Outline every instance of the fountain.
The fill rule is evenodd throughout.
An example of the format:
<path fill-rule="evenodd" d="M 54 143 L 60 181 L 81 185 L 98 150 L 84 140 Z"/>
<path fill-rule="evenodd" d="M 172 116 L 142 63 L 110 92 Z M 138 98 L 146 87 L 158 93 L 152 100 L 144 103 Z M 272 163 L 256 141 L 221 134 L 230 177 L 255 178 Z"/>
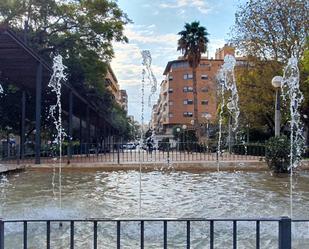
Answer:
<path fill-rule="evenodd" d="M 301 121 L 301 117 L 299 109 L 304 98 L 302 92 L 300 91 L 299 78 L 299 74 L 298 61 L 296 57 L 291 57 L 288 61 L 288 63 L 284 70 L 283 80 L 281 86 L 283 100 L 289 103 L 290 117 L 291 118 L 290 123 L 290 164 L 289 168 L 290 172 L 290 213 L 291 219 L 293 212 L 293 169 L 297 168 L 300 164 L 305 142 L 305 139 L 303 133 L 303 125 Z"/>
<path fill-rule="evenodd" d="M 63 64 L 61 55 L 56 55 L 53 59 L 53 73 L 50 79 L 48 86 L 52 92 L 56 94 L 56 104 L 50 106 L 49 115 L 53 122 L 57 131 L 54 139 L 54 143 L 59 147 L 59 170 L 58 174 L 59 178 L 58 177 L 59 191 L 59 205 L 61 211 L 62 201 L 62 195 L 61 191 L 62 185 L 61 181 L 62 161 L 62 141 L 66 134 L 65 133 L 62 126 L 62 119 L 61 92 L 62 81 L 66 81 L 66 75 L 64 72 L 66 68 Z M 55 168 L 54 166 L 53 171 L 52 184 L 54 196 L 55 196 Z"/>
<path fill-rule="evenodd" d="M 300 91 L 298 61 L 295 57 L 291 57 L 289 60 L 287 65 L 284 70 L 283 80 L 281 85 L 282 95 L 284 101 L 289 101 L 290 117 L 291 115 L 290 126 L 290 138 L 291 142 L 290 155 L 290 166 L 289 168 L 291 171 L 299 166 L 301 160 L 301 156 L 303 151 L 305 140 L 303 133 L 303 125 L 301 121 L 301 117 L 299 109 L 304 98 L 302 92 Z"/>
<path fill-rule="evenodd" d="M 218 147 L 217 151 L 218 155 L 218 159 L 221 152 L 222 135 L 222 131 L 223 111 L 226 105 L 229 115 L 229 127 L 234 133 L 237 139 L 237 131 L 239 122 L 238 121 L 239 115 L 240 113 L 238 103 L 239 98 L 236 83 L 234 70 L 236 63 L 236 59 L 231 55 L 226 55 L 224 58 L 224 63 L 219 71 L 217 76 L 219 84 L 219 88 L 221 96 L 221 103 L 219 115 L 219 130 Z M 229 145 L 230 147 L 231 141 L 231 133 L 229 129 Z M 228 94 L 227 104 L 225 104 L 225 95 Z"/>
<path fill-rule="evenodd" d="M 149 83 L 151 87 L 151 93 L 148 98 L 148 106 L 151 106 L 151 98 L 155 93 L 157 89 L 157 81 L 155 77 L 151 68 L 152 59 L 151 54 L 149 50 L 143 50 L 141 51 L 142 59 L 142 63 L 143 67 L 142 72 L 141 99 L 141 129 L 142 129 L 140 141 L 140 146 L 143 146 L 144 142 L 143 140 L 144 138 L 144 108 L 145 100 L 144 102 L 145 88 L 145 79 L 147 76 Z M 141 176 L 142 172 L 142 163 L 140 160 L 139 175 L 139 181 L 140 185 L 139 186 L 139 216 L 141 216 L 141 208 L 142 202 L 141 204 L 142 188 L 142 180 Z"/>
<path fill-rule="evenodd" d="M 151 93 L 148 98 L 148 106 L 151 107 L 151 100 L 152 96 L 156 93 L 157 89 L 157 82 L 156 77 L 155 77 L 151 67 L 152 61 L 152 59 L 151 54 L 149 50 L 144 50 L 140 53 L 142 54 L 143 62 L 144 63 L 142 63 L 145 68 L 144 77 L 147 71 L 147 73 L 149 82 Z"/>

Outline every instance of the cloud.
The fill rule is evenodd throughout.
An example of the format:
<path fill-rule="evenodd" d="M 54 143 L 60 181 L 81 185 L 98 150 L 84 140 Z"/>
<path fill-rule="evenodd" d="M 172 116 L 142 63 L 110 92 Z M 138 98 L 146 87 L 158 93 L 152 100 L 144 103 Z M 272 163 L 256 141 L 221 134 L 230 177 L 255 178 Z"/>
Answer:
<path fill-rule="evenodd" d="M 172 33 L 162 34 L 155 33 L 154 29 L 157 27 L 154 25 L 145 26 L 143 25 L 135 26 L 137 25 L 128 25 L 125 31 L 125 35 L 129 38 L 129 41 L 143 43 L 152 44 L 150 43 L 157 44 L 165 44 L 168 46 L 172 45 L 176 46 L 178 38 L 179 38 L 177 34 Z"/>
<path fill-rule="evenodd" d="M 111 63 L 112 68 L 118 80 L 121 89 L 127 90 L 128 96 L 129 114 L 132 114 L 139 120 L 141 116 L 141 96 L 142 64 L 142 60 L 141 51 L 145 49 L 149 49 L 151 53 L 153 61 L 152 62 L 152 70 L 156 77 L 157 81 L 157 91 L 159 92 L 160 83 L 164 76 L 162 75 L 164 70 L 165 65 L 170 58 L 174 59 L 175 55 L 177 40 L 177 35 L 171 34 L 159 34 L 155 32 L 156 26 L 154 25 L 130 25 L 126 28 L 125 33 L 129 39 L 130 43 L 127 44 L 123 43 L 113 43 L 115 53 L 115 57 Z M 150 86 L 148 81 L 146 79 L 145 86 L 145 121 L 149 121 L 150 117 L 151 109 L 148 105 L 148 98 L 150 94 Z M 152 99 L 152 105 L 157 100 L 157 94 Z"/>
<path fill-rule="evenodd" d="M 159 4 L 159 7 L 162 8 L 186 8 L 191 7 L 195 8 L 200 12 L 203 14 L 208 14 L 211 10 L 212 8 L 203 0 L 175 0 L 171 2 L 173 3 L 166 3 L 166 2 Z"/>
<path fill-rule="evenodd" d="M 125 31 L 125 35 L 129 38 L 130 44 L 118 43 L 114 43 L 115 57 L 111 63 L 119 82 L 120 86 L 123 87 L 130 85 L 136 85 L 140 84 L 140 81 L 142 69 L 141 64 L 142 60 L 141 51 L 145 49 L 149 49 L 152 55 L 153 62 L 152 65 L 152 69 L 156 77 L 159 85 L 163 77 L 164 65 L 170 59 L 174 59 L 176 50 L 178 36 L 171 33 L 163 34 L 159 34 L 155 32 L 156 25 L 128 25 Z"/>
<path fill-rule="evenodd" d="M 128 90 L 129 106 L 129 114 L 133 114 L 139 120 L 141 115 L 140 112 L 141 94 L 142 60 L 141 51 L 145 49 L 149 49 L 152 56 L 152 69 L 156 77 L 158 86 L 157 92 L 159 92 L 159 86 L 164 76 L 162 75 L 168 61 L 176 59 L 180 55 L 177 51 L 177 41 L 180 37 L 176 34 L 172 33 L 166 33 L 164 34 L 157 32 L 157 27 L 154 25 L 128 25 L 126 28 L 125 33 L 129 39 L 130 43 L 114 43 L 115 57 L 111 64 L 120 85 L 120 88 Z M 222 47 L 226 42 L 222 39 L 213 38 L 208 45 L 208 49 L 210 53 L 210 57 L 214 57 L 215 51 L 218 48 Z M 146 81 L 145 88 L 145 121 L 149 120 L 150 116 L 151 110 L 148 106 L 148 97 L 150 94 L 150 86 Z M 153 102 L 157 101 L 156 100 L 155 96 L 152 101 Z"/>
<path fill-rule="evenodd" d="M 208 45 L 209 57 L 212 58 L 210 57 L 215 57 L 215 55 L 216 49 L 221 48 L 223 47 L 226 42 L 224 39 L 211 39 L 210 37 L 209 41 L 210 41 Z"/>

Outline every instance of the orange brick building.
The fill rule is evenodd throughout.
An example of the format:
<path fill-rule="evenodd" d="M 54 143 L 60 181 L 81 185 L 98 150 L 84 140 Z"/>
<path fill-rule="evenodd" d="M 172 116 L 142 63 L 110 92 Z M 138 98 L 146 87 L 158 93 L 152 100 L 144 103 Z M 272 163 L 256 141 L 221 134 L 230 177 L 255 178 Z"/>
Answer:
<path fill-rule="evenodd" d="M 190 129 L 192 126 L 192 122 L 194 119 L 193 90 L 192 70 L 189 65 L 187 60 L 180 58 L 176 60 L 168 62 L 163 74 L 165 75 L 165 79 L 161 84 L 160 96 L 157 104 L 153 107 L 152 120 L 152 126 L 156 131 L 157 134 L 161 134 L 172 135 L 172 130 L 174 126 L 181 125 L 185 125 Z M 226 45 L 222 48 L 216 51 L 215 59 L 210 59 L 202 57 L 200 64 L 197 69 L 197 90 L 199 123 L 202 124 L 207 122 L 205 116 L 210 116 L 210 122 L 216 119 L 217 111 L 217 86 L 216 77 L 219 70 L 223 63 L 224 56 L 228 54 L 234 55 L 234 49 L 230 46 Z"/>

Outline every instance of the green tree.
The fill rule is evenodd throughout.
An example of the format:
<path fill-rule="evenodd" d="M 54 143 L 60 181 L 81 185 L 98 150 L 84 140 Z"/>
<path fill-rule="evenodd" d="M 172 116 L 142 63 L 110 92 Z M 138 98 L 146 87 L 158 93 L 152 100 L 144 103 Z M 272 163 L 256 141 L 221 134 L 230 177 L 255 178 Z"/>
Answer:
<path fill-rule="evenodd" d="M 308 46 L 309 24 L 309 6 L 306 1 L 292 0 L 288 1 L 268 0 L 250 0 L 240 5 L 236 13 L 236 20 L 233 29 L 231 41 L 243 55 L 247 57 L 251 66 L 244 70 L 240 69 L 238 73 L 238 84 L 242 115 L 245 116 L 246 123 L 250 123 L 250 127 L 261 129 L 266 125 L 268 129 L 273 130 L 274 89 L 272 88 L 270 83 L 272 78 L 276 75 L 282 75 L 283 67 L 291 56 L 297 57 L 300 61 L 300 71 L 301 75 L 300 82 L 305 99 L 302 109 L 302 114 L 308 113 L 309 105 L 309 87 L 305 80 L 307 76 L 305 63 Z M 282 106 L 283 124 L 287 121 L 288 115 L 288 109 Z M 305 120 L 308 128 L 309 120 Z"/>
<path fill-rule="evenodd" d="M 252 129 L 258 129 L 272 132 L 274 129 L 274 121 L 275 91 L 271 84 L 271 81 L 274 75 L 282 74 L 282 64 L 275 61 L 263 61 L 253 57 L 249 57 L 248 60 L 247 66 L 239 67 L 236 70 L 236 78 L 239 97 L 239 102 L 241 113 L 241 121 L 244 126 L 248 125 Z M 285 116 L 281 117 L 284 121 Z"/>
<path fill-rule="evenodd" d="M 197 133 L 199 134 L 199 129 L 198 110 L 197 87 L 197 83 L 196 70 L 199 64 L 201 59 L 201 55 L 206 52 L 207 48 L 208 38 L 207 39 L 208 34 L 206 28 L 200 25 L 200 22 L 195 21 L 190 24 L 186 23 L 183 31 L 179 32 L 180 38 L 178 41 L 178 46 L 177 50 L 182 52 L 184 58 L 188 60 L 189 64 L 192 69 L 193 81 L 194 115 L 194 126 Z"/>
<path fill-rule="evenodd" d="M 113 120 L 122 131 L 127 129 L 125 129 L 123 113 L 120 111 L 115 111 L 118 107 L 111 97 L 111 93 L 105 88 L 105 77 L 108 65 L 114 55 L 112 42 L 128 42 L 127 38 L 124 34 L 124 27 L 127 23 L 131 22 L 127 15 L 118 7 L 116 1 L 106 0 L 81 0 L 77 1 L 57 0 L 4 0 L 0 2 L 0 22 L 4 23 L 21 35 L 24 36 L 29 46 L 37 50 L 42 57 L 50 61 L 51 54 L 61 54 L 64 59 L 64 63 L 67 67 L 68 80 L 70 84 L 89 99 L 98 109 L 102 110 L 106 113 L 106 117 Z M 119 118 L 114 116 L 119 114 Z"/>
<path fill-rule="evenodd" d="M 271 0 L 250 0 L 241 5 L 240 5 L 235 15 L 236 19 L 232 32 L 233 36 L 232 41 L 244 55 L 253 55 L 259 58 L 268 59 L 285 62 L 293 55 L 300 59 L 303 54 L 309 30 L 309 6 L 306 1 L 294 0 L 285 1 Z"/>
<path fill-rule="evenodd" d="M 309 129 L 309 37 L 307 40 L 306 48 L 304 52 L 302 60 L 300 62 L 300 81 L 301 85 L 300 86 L 302 91 L 304 95 L 304 101 L 302 107 L 303 120 L 307 128 L 308 131 Z M 309 138 L 307 136 L 307 142 Z"/>

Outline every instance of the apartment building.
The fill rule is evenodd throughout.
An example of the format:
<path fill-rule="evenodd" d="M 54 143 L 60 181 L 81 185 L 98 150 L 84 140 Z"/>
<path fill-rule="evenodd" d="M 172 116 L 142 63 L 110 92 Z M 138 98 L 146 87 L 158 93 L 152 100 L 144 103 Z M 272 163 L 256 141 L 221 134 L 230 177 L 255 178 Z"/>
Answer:
<path fill-rule="evenodd" d="M 117 78 L 109 64 L 108 68 L 107 73 L 105 77 L 106 86 L 108 90 L 112 93 L 113 97 L 118 104 L 127 112 L 128 110 L 128 96 L 126 90 L 120 90 L 119 84 Z"/>
<path fill-rule="evenodd" d="M 167 80 L 163 80 L 160 85 L 160 92 L 157 104 L 154 105 L 152 111 L 151 124 L 151 128 L 157 132 L 155 133 L 165 133 L 164 131 L 165 127 L 168 123 L 168 82 Z"/>
<path fill-rule="evenodd" d="M 128 111 L 128 96 L 126 90 L 120 90 L 120 104 L 123 109 L 127 114 Z"/>
<path fill-rule="evenodd" d="M 106 85 L 107 89 L 109 89 L 112 94 L 114 99 L 119 103 L 120 103 L 120 91 L 118 81 L 112 69 L 109 64 L 108 69 L 105 78 Z"/>
<path fill-rule="evenodd" d="M 181 125 L 185 125 L 189 129 L 193 128 L 194 121 L 193 88 L 193 81 L 192 68 L 190 68 L 188 61 L 181 57 L 176 60 L 170 61 L 168 62 L 164 71 L 165 79 L 161 84 L 159 100 L 153 108 L 153 117 L 152 124 L 155 129 L 157 134 L 161 134 L 172 135 L 172 130 L 174 126 Z M 217 87 L 216 76 L 223 63 L 224 56 L 228 54 L 234 55 L 234 48 L 228 45 L 216 51 L 215 59 L 202 57 L 200 64 L 197 68 L 197 88 L 198 110 L 198 119 L 200 124 L 201 124 L 215 120 L 217 115 Z"/>

